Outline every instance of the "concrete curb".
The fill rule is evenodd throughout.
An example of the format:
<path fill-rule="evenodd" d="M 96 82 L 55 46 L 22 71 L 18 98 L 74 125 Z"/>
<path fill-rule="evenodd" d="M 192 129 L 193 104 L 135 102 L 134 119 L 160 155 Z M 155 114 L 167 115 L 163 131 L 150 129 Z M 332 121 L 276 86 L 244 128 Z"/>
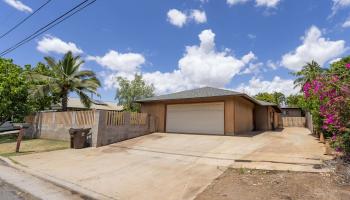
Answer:
<path fill-rule="evenodd" d="M 40 179 L 51 183 L 66 190 L 73 192 L 71 193 L 76 193 L 80 195 L 84 198 L 94 200 L 116 200 L 119 198 L 115 198 L 99 193 L 95 192 L 77 185 L 66 181 L 61 180 L 51 176 L 44 174 L 38 172 L 25 167 L 15 163 L 10 159 L 5 157 L 0 156 L 0 160 L 4 161 L 7 164 L 11 167 Z"/>

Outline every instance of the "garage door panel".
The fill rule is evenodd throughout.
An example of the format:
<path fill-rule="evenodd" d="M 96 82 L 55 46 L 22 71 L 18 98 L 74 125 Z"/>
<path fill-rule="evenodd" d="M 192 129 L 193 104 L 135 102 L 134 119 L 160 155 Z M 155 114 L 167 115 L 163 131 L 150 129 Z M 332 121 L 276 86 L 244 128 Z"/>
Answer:
<path fill-rule="evenodd" d="M 167 109 L 166 132 L 190 133 L 213 134 L 224 134 L 224 102 L 219 102 L 217 103 L 210 103 L 188 104 L 182 104 L 168 105 Z"/>

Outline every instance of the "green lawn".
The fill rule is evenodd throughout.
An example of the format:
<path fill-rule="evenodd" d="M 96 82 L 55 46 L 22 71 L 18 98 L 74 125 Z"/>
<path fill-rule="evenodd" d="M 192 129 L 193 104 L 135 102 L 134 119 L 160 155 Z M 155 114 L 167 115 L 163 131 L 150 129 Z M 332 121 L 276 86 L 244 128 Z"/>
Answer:
<path fill-rule="evenodd" d="M 16 144 L 16 137 L 12 136 L 0 136 L 0 156 L 4 156 L 7 157 L 21 155 L 48 151 L 59 150 L 69 148 L 70 144 L 66 141 L 51 140 L 45 139 L 26 139 L 21 142 L 20 152 L 18 153 L 15 152 Z"/>

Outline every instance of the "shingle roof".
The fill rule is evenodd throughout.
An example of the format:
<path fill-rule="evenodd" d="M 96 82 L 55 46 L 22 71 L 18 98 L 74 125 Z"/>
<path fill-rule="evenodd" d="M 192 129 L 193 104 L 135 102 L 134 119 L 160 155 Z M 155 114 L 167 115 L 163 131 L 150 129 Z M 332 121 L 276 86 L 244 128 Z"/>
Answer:
<path fill-rule="evenodd" d="M 231 96 L 242 96 L 261 106 L 278 106 L 275 104 L 258 100 L 244 93 L 237 92 L 229 90 L 221 89 L 210 87 L 205 87 L 201 88 L 183 91 L 165 95 L 163 95 L 137 100 L 137 102 L 147 102 L 158 101 L 169 100 L 188 99 L 199 98 L 210 97 Z"/>
<path fill-rule="evenodd" d="M 276 106 L 276 104 L 264 101 L 258 100 L 256 98 L 256 102 L 257 100 L 261 105 L 266 106 Z"/>
<path fill-rule="evenodd" d="M 112 110 L 119 111 L 123 110 L 123 106 L 116 104 L 118 103 L 110 102 L 103 102 L 94 100 L 94 101 L 91 105 L 90 109 L 103 110 Z M 68 108 L 79 109 L 88 109 L 81 103 L 80 99 L 76 98 L 70 98 L 69 96 L 68 100 L 68 104 L 67 106 Z M 61 103 L 59 103 L 55 105 L 52 105 L 52 109 L 60 109 L 61 107 Z"/>
<path fill-rule="evenodd" d="M 170 94 L 157 96 L 138 100 L 137 102 L 145 102 L 156 101 L 167 100 L 186 99 L 198 98 L 209 97 L 228 96 L 240 95 L 244 95 L 241 93 L 233 91 L 221 89 L 209 87 L 205 87 L 201 88 L 183 91 Z"/>

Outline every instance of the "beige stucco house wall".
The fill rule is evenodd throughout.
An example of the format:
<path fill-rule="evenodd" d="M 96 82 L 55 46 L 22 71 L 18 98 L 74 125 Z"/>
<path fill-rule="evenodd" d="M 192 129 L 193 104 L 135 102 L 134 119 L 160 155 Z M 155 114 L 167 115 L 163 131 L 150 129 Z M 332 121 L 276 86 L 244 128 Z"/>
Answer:
<path fill-rule="evenodd" d="M 258 105 L 250 99 L 243 96 L 224 96 L 222 97 L 215 97 L 193 98 L 185 99 L 167 100 L 163 100 L 148 102 L 141 102 L 141 112 L 147 113 L 155 117 L 156 125 L 156 131 L 161 132 L 166 132 L 167 106 L 175 104 L 197 104 L 215 102 L 224 102 L 224 129 L 225 135 L 234 135 L 255 130 L 268 130 L 272 129 L 271 120 L 274 121 L 275 120 L 269 118 L 269 114 L 277 112 L 270 106 L 262 106 Z"/>

